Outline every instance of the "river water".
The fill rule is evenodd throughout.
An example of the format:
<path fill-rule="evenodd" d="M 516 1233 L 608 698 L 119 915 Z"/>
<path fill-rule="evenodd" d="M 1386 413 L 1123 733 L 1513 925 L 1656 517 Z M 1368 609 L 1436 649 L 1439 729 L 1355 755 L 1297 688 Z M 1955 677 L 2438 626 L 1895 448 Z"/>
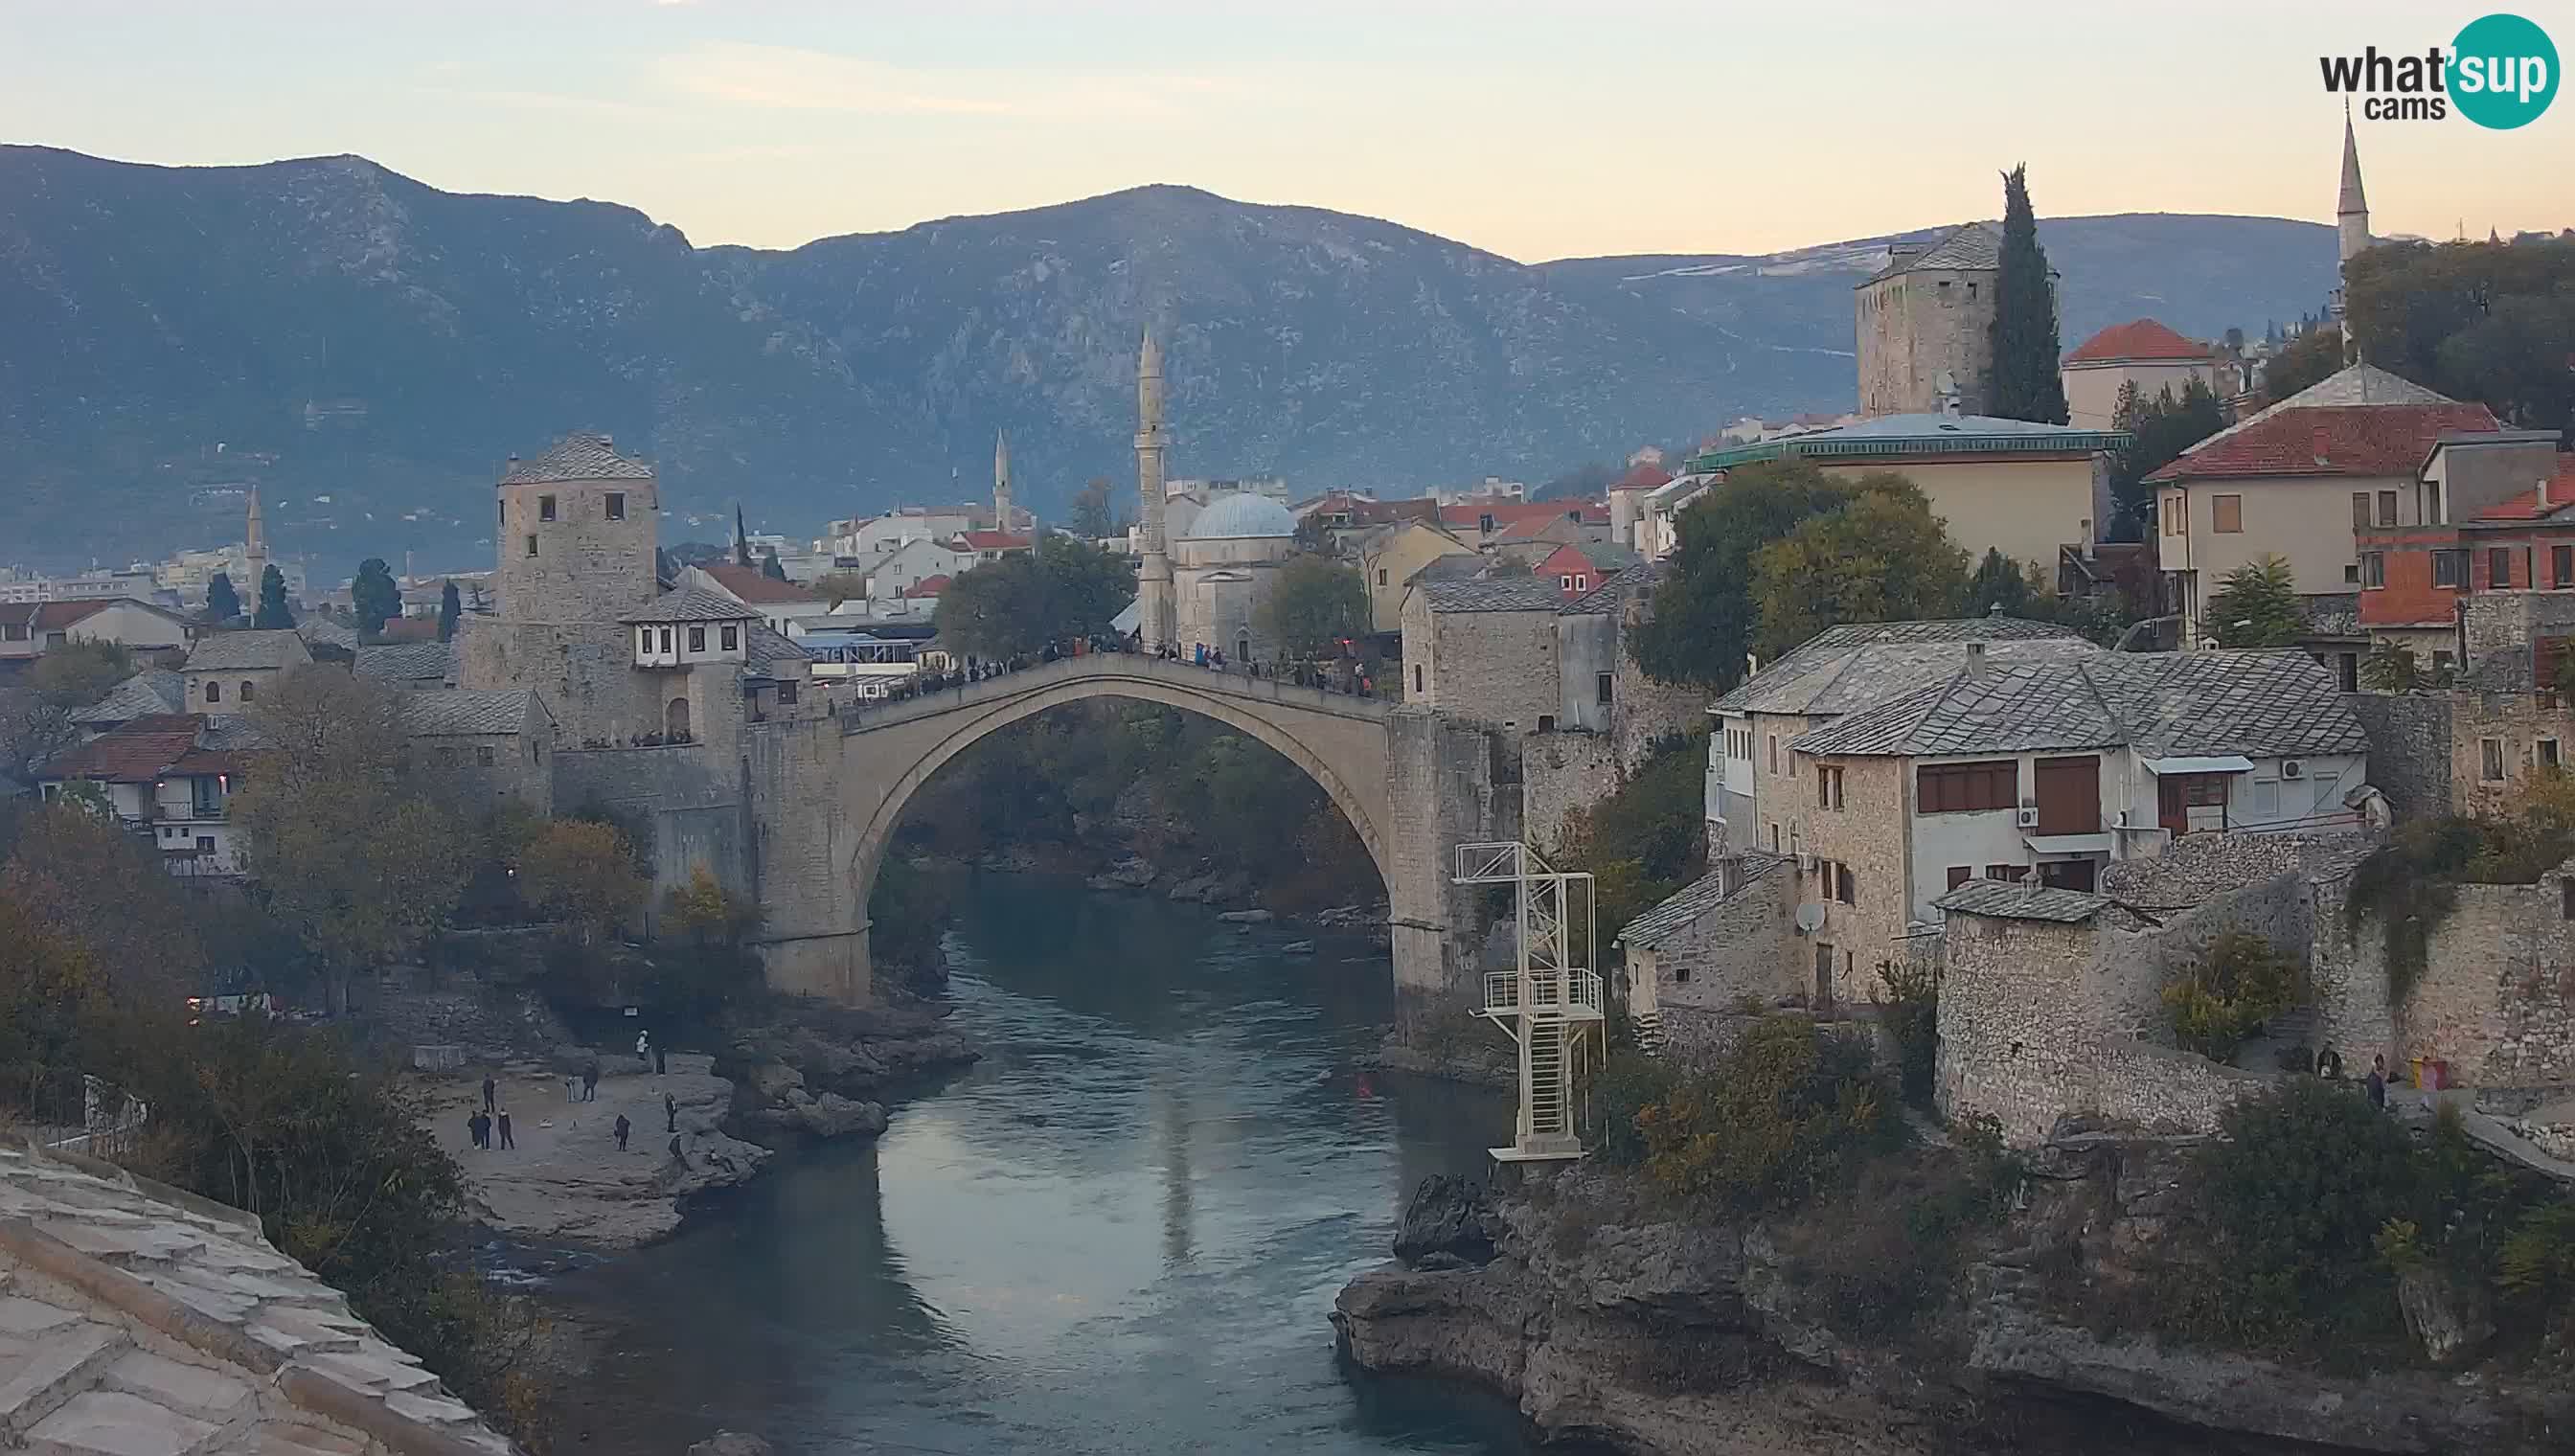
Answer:
<path fill-rule="evenodd" d="M 720 1426 L 756 1432 L 791 1453 L 1257 1453 L 1523 1452 L 1518 1421 L 1506 1404 L 1443 1386 L 1369 1378 L 1336 1362 L 1326 1313 L 1347 1277 L 1384 1259 L 1400 1200 L 1425 1173 L 1482 1171 L 1486 1145 L 1507 1139 L 1510 1109 L 1501 1094 L 1356 1070 L 1388 1025 L 1392 1002 L 1383 940 L 1323 940 L 1316 955 L 1288 955 L 1270 926 L 1246 935 L 1202 909 L 1011 874 L 970 879 L 950 949 L 957 1025 L 988 1050 L 978 1067 L 900 1108 L 876 1144 L 824 1148 L 712 1203 L 674 1240 L 563 1280 L 556 1292 L 614 1340 L 566 1421 L 570 1449 L 673 1454 Z"/>

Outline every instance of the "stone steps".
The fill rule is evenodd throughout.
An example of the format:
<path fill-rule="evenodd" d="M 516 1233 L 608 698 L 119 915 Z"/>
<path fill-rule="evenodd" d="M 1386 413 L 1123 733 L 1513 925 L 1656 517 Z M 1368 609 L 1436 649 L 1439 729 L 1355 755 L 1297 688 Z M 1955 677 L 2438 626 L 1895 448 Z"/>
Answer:
<path fill-rule="evenodd" d="M 122 1329 L 86 1319 L 72 1311 L 16 1295 L 0 1293 L 0 1446 L 13 1446 L 94 1385 L 105 1369 L 134 1346 Z"/>

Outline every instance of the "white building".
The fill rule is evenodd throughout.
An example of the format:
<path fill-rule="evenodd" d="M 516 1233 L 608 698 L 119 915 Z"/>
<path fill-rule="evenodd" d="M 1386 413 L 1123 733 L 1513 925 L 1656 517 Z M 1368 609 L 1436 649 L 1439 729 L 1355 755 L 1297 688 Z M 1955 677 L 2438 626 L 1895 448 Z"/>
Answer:
<path fill-rule="evenodd" d="M 171 873 L 186 875 L 234 875 L 243 870 L 238 831 L 229 819 L 228 805 L 250 753 L 263 744 L 244 726 L 197 714 L 140 717 L 49 760 L 36 774 L 40 791 L 48 800 L 68 798 L 103 807 L 121 826 L 152 843 Z"/>

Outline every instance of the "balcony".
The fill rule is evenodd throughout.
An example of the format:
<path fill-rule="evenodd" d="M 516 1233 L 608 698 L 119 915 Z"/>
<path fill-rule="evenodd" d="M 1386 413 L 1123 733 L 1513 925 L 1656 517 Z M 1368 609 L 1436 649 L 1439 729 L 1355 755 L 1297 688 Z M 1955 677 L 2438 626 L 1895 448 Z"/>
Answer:
<path fill-rule="evenodd" d="M 1529 998 L 1526 1009 L 1535 1012 L 1554 1012 L 1566 1019 L 1592 1020 L 1602 1018 L 1602 982 L 1597 974 L 1587 971 L 1530 970 L 1527 975 Z M 1486 1014 L 1515 1014 L 1523 1009 L 1520 997 L 1522 974 L 1516 970 L 1486 972 L 1483 977 L 1483 1009 Z"/>
<path fill-rule="evenodd" d="M 156 800 L 152 806 L 152 819 L 161 822 L 222 822 L 226 817 L 226 805 L 220 802 L 210 803 L 167 802 Z"/>

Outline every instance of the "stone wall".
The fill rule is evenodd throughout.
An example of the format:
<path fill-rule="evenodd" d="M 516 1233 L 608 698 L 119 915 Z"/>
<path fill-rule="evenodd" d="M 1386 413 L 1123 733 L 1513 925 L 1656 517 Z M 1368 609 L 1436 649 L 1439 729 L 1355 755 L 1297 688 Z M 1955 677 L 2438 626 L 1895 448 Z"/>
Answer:
<path fill-rule="evenodd" d="M 1651 946 L 1630 946 L 1627 971 L 1635 982 L 1652 985 L 1653 1013 L 1659 1018 L 1667 1045 L 1688 1041 L 1692 1024 L 1732 1012 L 1744 1002 L 1768 1007 L 1806 991 L 1793 969 L 1796 940 L 1791 923 L 1796 878 L 1783 864 L 1744 885 L 1700 917 Z"/>
<path fill-rule="evenodd" d="M 1850 867 L 1854 897 L 1848 904 L 1834 899 L 1838 887 L 1822 868 L 1800 878 L 1797 898 L 1822 905 L 1825 921 L 1812 938 L 1815 949 L 1829 949 L 1833 961 L 1829 986 L 1833 1000 L 1858 1004 L 1876 984 L 1879 962 L 1904 958 L 1912 915 L 1910 846 L 1906 836 L 1908 783 L 1906 760 L 1891 758 L 1851 758 L 1828 763 L 1802 761 L 1799 777 L 1787 781 L 1786 802 L 1767 796 L 1777 779 L 1762 783 L 1764 809 L 1798 826 L 1791 838 L 1812 854 Z M 1838 808 L 1816 805 L 1817 773 L 1826 766 L 1841 770 L 1842 792 Z M 1812 983 L 1814 951 L 1800 943 L 1810 962 L 1800 975 Z"/>
<path fill-rule="evenodd" d="M 2529 1086 L 2575 1082 L 2575 920 L 2568 919 L 2570 864 L 2551 870 L 2535 884 L 2458 885 L 2455 907 L 2431 928 L 2423 967 L 2401 1003 L 2391 1007 L 2384 924 L 2373 914 L 2348 917 L 2341 884 L 2318 898 L 2318 952 L 2313 972 L 2322 1038 L 2343 1055 L 2347 1069 L 2365 1070 L 2372 1055 L 2385 1054 L 2392 1069 L 2402 1072 L 2416 1055 L 2444 1059 L 2457 1081 L 2476 1086 Z"/>
<path fill-rule="evenodd" d="M 2533 692 L 2461 692 L 2449 696 L 2448 769 L 2450 798 L 2458 812 L 2489 815 L 2509 814 L 2528 783 L 2531 770 L 2546 759 L 2541 743 L 2550 743 L 2560 765 L 2575 765 L 2575 714 L 2554 694 L 2545 699 Z M 2486 742 L 2495 744 L 2494 763 L 2487 762 Z M 2487 776 L 2489 765 L 2501 770 L 2499 776 Z"/>
<path fill-rule="evenodd" d="M 2399 816 L 2442 816 L 2453 811 L 2450 696 L 2430 693 L 2402 694 L 2357 693 L 2342 698 L 2369 737 L 2369 782 L 2381 790 Z"/>
<path fill-rule="evenodd" d="M 615 623 L 561 624 L 511 622 L 475 617 L 462 623 L 458 686 L 469 689 L 534 689 L 554 720 L 559 743 L 575 747 L 609 747 L 663 730 L 662 675 L 636 670 L 631 632 Z"/>
<path fill-rule="evenodd" d="M 1426 661 L 1425 696 L 1406 698 L 1450 715 L 1536 731 L 1541 718 L 1554 719 L 1560 713 L 1561 683 L 1557 661 L 1556 613 L 1548 610 L 1517 612 L 1449 612 L 1429 614 L 1431 651 Z M 1407 630 L 1407 659 L 1413 658 Z"/>
<path fill-rule="evenodd" d="M 1565 817 L 1574 810 L 1588 807 L 1618 789 L 1621 770 L 1613 740 L 1607 734 L 1583 731 L 1558 731 L 1531 735 L 1521 739 L 1523 822 L 1530 841 L 1546 851 L 1562 847 Z"/>
<path fill-rule="evenodd" d="M 1408 1035 L 1423 1020 L 1445 1020 L 1481 995 L 1476 973 L 1483 937 L 1479 887 L 1453 884 L 1455 846 L 1460 842 L 1510 839 L 1521 834 L 1521 754 L 1516 738 L 1488 728 L 1409 708 L 1392 714 L 1385 725 L 1389 837 L 1387 860 L 1391 946 L 1402 1026 Z"/>
<path fill-rule="evenodd" d="M 1633 771 L 1650 753 L 1657 738 L 1704 731 L 1711 723 L 1706 711 L 1714 696 L 1703 688 L 1667 686 L 1654 681 L 1637 666 L 1628 647 L 1632 636 L 1622 633 L 1617 657 L 1615 689 L 1617 708 L 1614 721 L 1620 764 L 1624 771 Z"/>
<path fill-rule="evenodd" d="M 866 890 L 855 882 L 856 831 L 849 825 L 834 780 L 845 769 L 843 736 L 835 719 L 751 725 L 743 734 L 743 787 L 751 806 L 752 877 L 763 913 L 758 942 L 769 982 L 774 988 L 856 1004 L 869 1000 L 874 990 L 862 947 L 867 918 Z"/>
<path fill-rule="evenodd" d="M 560 812 L 573 813 L 599 808 L 645 829 L 651 834 L 654 870 L 650 914 L 657 914 L 662 893 L 688 883 L 696 866 L 703 864 L 733 893 L 757 897 L 748 812 L 738 765 L 730 774 L 703 744 L 624 748 L 560 749 L 555 754 L 555 801 Z M 806 785 L 806 792 L 828 793 L 827 781 Z"/>

